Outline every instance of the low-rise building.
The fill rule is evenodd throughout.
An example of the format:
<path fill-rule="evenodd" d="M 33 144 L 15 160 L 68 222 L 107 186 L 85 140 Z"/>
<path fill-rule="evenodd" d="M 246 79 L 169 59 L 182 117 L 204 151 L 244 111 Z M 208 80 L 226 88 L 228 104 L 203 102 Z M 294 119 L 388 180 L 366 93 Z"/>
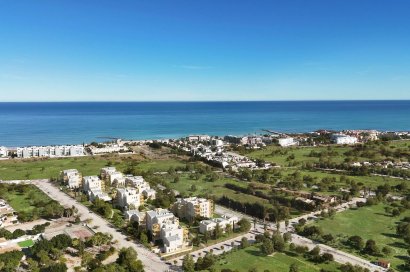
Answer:
<path fill-rule="evenodd" d="M 205 233 L 214 231 L 217 225 L 224 231 L 225 231 L 228 226 L 233 229 L 238 222 L 239 221 L 237 217 L 235 216 L 230 217 L 224 216 L 223 217 L 204 220 L 200 221 L 199 229 L 200 233 L 204 234 Z"/>
<path fill-rule="evenodd" d="M 183 228 L 179 225 L 179 219 L 172 213 L 168 210 L 164 209 L 155 209 L 157 210 L 146 211 L 146 227 L 151 233 L 154 241 L 158 240 L 162 240 L 163 244 L 162 252 L 166 253 L 171 253 L 183 249 L 184 245 L 185 237 L 185 232 Z"/>
<path fill-rule="evenodd" d="M 63 170 L 60 174 L 62 181 L 66 184 L 68 188 L 72 189 L 76 189 L 81 187 L 82 185 L 82 177 L 80 173 L 79 173 L 77 169 L 66 169 L 68 170 Z"/>
<path fill-rule="evenodd" d="M 117 190 L 116 199 L 116 203 L 119 207 L 123 209 L 132 207 L 134 209 L 138 209 L 138 208 L 144 201 L 144 197 L 137 189 L 131 188 L 118 188 Z"/>
<path fill-rule="evenodd" d="M 5 147 L 4 146 L 0 146 L 0 158 L 7 157 L 8 155 L 8 149 Z"/>
<path fill-rule="evenodd" d="M 101 181 L 98 176 L 86 176 L 84 177 L 83 178 L 83 191 L 86 192 L 90 191 L 91 190 L 101 190 Z"/>
<path fill-rule="evenodd" d="M 124 212 L 124 216 L 127 221 L 138 222 L 140 226 L 141 225 L 145 225 L 146 219 L 146 212 L 140 212 L 139 210 L 135 210 L 129 210 Z"/>
<path fill-rule="evenodd" d="M 94 200 L 99 199 L 103 201 L 108 202 L 112 200 L 112 198 L 107 194 L 101 191 L 103 190 L 99 189 L 92 189 L 94 190 L 89 190 L 87 193 L 91 202 L 96 201 Z"/>
<path fill-rule="evenodd" d="M 126 176 L 125 179 L 125 183 L 127 186 L 131 186 L 138 189 L 139 193 L 140 192 L 144 195 L 146 199 L 155 199 L 156 197 L 156 191 L 153 189 L 151 189 L 149 183 L 145 181 L 143 177 L 141 176 Z"/>
<path fill-rule="evenodd" d="M 180 198 L 173 204 L 172 210 L 176 213 L 179 218 L 185 218 L 189 220 L 193 220 L 198 217 L 203 218 L 211 218 L 213 214 L 213 201 L 209 199 L 200 198 L 194 197 L 188 198 Z"/>
<path fill-rule="evenodd" d="M 191 142 L 197 142 L 210 141 L 211 137 L 208 135 L 191 135 L 187 137 L 187 140 Z"/>
<path fill-rule="evenodd" d="M 43 157 L 54 157 L 75 156 L 84 156 L 84 147 L 81 145 L 70 145 L 66 146 L 64 145 L 62 146 L 41 146 L 19 147 L 17 149 L 17 157 L 20 158 Z"/>
<path fill-rule="evenodd" d="M 116 168 L 114 167 L 105 167 L 100 170 L 100 175 L 101 179 L 108 181 L 110 181 L 110 175 L 113 173 L 117 172 Z"/>
<path fill-rule="evenodd" d="M 296 144 L 297 143 L 293 140 L 295 139 L 291 137 L 287 137 L 285 138 L 279 138 L 278 140 L 278 144 L 283 147 L 291 146 Z"/>
<path fill-rule="evenodd" d="M 356 144 L 358 141 L 359 140 L 355 137 L 342 134 L 333 134 L 331 137 L 331 139 L 334 143 L 339 144 L 348 144 L 348 145 L 352 144 Z"/>

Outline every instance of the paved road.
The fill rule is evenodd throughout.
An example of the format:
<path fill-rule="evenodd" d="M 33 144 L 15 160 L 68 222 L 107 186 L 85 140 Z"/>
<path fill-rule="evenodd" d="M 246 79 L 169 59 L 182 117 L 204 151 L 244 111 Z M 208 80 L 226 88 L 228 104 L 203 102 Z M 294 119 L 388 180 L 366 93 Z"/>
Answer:
<path fill-rule="evenodd" d="M 215 212 L 219 214 L 234 215 L 240 218 L 244 217 L 248 219 L 252 222 L 252 228 L 250 232 L 235 238 L 228 241 L 222 242 L 191 253 L 196 261 L 200 253 L 203 257 L 212 247 L 213 251 L 213 254 L 218 255 L 231 250 L 232 248 L 230 244 L 233 240 L 238 245 L 242 237 L 247 237 L 250 242 L 253 243 L 256 234 L 264 233 L 264 224 L 259 221 L 255 224 L 256 230 L 254 227 L 253 218 L 248 215 L 243 214 L 218 205 L 215 205 Z M 367 268 L 371 271 L 385 271 L 387 270 L 375 265 L 368 261 L 361 258 L 333 248 L 323 244 L 318 243 L 302 236 L 292 233 L 292 241 L 294 244 L 306 246 L 310 249 L 312 249 L 318 245 L 322 253 L 331 253 L 334 257 L 334 261 L 344 264 L 349 263 Z M 296 223 L 301 219 L 315 218 L 316 216 L 320 215 L 321 211 L 317 212 L 314 212 L 289 220 L 289 227 L 286 227 L 284 221 L 280 222 L 280 227 L 279 229 L 282 234 L 286 232 L 292 232 L 293 228 L 291 227 L 292 223 Z M 365 198 L 356 198 L 351 201 L 340 205 L 335 208 L 337 212 L 342 212 L 349 208 L 349 206 L 359 201 L 365 202 Z M 266 222 L 269 229 L 276 229 L 276 224 L 271 222 Z M 183 262 L 181 257 L 176 259 L 179 265 Z M 225 246 L 223 250 L 221 250 L 221 245 Z"/>
<path fill-rule="evenodd" d="M 146 271 L 158 272 L 170 270 L 170 267 L 160 260 L 159 256 L 153 253 L 141 245 L 126 240 L 126 236 L 119 232 L 114 228 L 109 225 L 111 224 L 98 215 L 90 212 L 88 208 L 78 202 L 61 191 L 47 180 L 33 180 L 31 182 L 48 195 L 64 206 L 75 206 L 78 210 L 79 215 L 80 213 L 81 220 L 92 219 L 92 221 L 89 226 L 92 228 L 94 227 L 98 227 L 97 231 L 111 234 L 114 241 L 118 241 L 117 246 L 118 248 L 127 247 L 132 247 L 137 251 L 138 257 L 144 265 L 145 272 Z"/>

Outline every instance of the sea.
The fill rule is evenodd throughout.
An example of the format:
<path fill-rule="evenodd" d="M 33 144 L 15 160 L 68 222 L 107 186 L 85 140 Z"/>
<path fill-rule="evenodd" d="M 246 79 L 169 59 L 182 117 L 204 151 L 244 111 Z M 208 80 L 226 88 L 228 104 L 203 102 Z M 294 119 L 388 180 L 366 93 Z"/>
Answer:
<path fill-rule="evenodd" d="M 410 131 L 410 100 L 400 101 L 387 101 L 291 101 L 237 102 L 86 102 L 0 103 L 0 146 L 15 147 L 33 145 L 80 144 L 94 141 L 103 142 L 114 138 L 131 139 L 160 139 L 177 138 L 193 134 L 224 135 L 238 135 L 261 134 L 266 130 L 282 132 L 308 132 L 320 129 L 342 130 L 347 129 L 373 129 L 385 131 Z"/>

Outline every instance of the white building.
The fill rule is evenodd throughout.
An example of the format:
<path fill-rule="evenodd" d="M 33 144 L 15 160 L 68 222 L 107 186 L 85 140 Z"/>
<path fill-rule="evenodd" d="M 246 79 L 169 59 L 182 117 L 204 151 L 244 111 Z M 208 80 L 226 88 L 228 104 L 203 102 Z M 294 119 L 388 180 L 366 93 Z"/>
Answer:
<path fill-rule="evenodd" d="M 61 173 L 63 181 L 67 184 L 67 187 L 71 189 L 80 188 L 82 184 L 82 177 L 80 173 L 79 173 L 77 169 L 67 169 L 69 170 L 65 170 Z"/>
<path fill-rule="evenodd" d="M 96 200 L 97 199 L 101 199 L 99 200 L 105 201 L 107 202 L 112 200 L 112 198 L 105 193 L 100 190 L 102 189 L 92 189 L 87 192 L 89 197 L 89 200 L 92 202 Z"/>
<path fill-rule="evenodd" d="M 296 144 L 297 143 L 293 140 L 295 139 L 291 137 L 287 137 L 285 138 L 279 138 L 278 141 L 279 145 L 283 147 L 291 146 Z"/>
<path fill-rule="evenodd" d="M 127 186 L 131 186 L 137 188 L 139 192 L 140 192 L 144 195 L 146 199 L 155 199 L 156 197 L 156 191 L 153 189 L 151 189 L 149 183 L 145 181 L 143 177 L 141 176 L 126 176 L 125 179 L 125 183 Z"/>
<path fill-rule="evenodd" d="M 86 192 L 90 191 L 91 190 L 100 190 L 102 189 L 101 184 L 102 186 L 101 181 L 98 176 L 87 176 L 83 177 L 83 191 Z"/>
<path fill-rule="evenodd" d="M 21 158 L 42 157 L 53 157 L 76 156 L 84 156 L 84 147 L 81 145 L 69 145 L 67 146 L 42 146 L 20 147 L 17 148 L 17 157 Z"/>
<path fill-rule="evenodd" d="M 146 220 L 146 212 L 141 212 L 137 210 L 129 210 L 124 212 L 124 216 L 127 221 L 132 221 L 137 222 L 141 225 L 145 224 Z"/>
<path fill-rule="evenodd" d="M 191 135 L 187 137 L 187 140 L 191 142 L 197 142 L 210 141 L 211 137 L 207 135 Z"/>
<path fill-rule="evenodd" d="M 356 144 L 358 141 L 359 140 L 355 137 L 342 134 L 333 134 L 331 137 L 331 139 L 334 143 L 339 144 L 348 144 L 348 145 L 352 144 Z"/>
<path fill-rule="evenodd" d="M 162 240 L 164 245 L 163 252 L 167 253 L 171 253 L 180 250 L 184 247 L 184 237 L 185 233 L 183 228 L 179 224 L 179 219 L 176 217 L 169 211 L 165 209 L 157 209 L 146 212 L 146 224 L 147 228 L 152 234 L 154 240 Z"/>
<path fill-rule="evenodd" d="M 8 155 L 8 149 L 6 147 L 2 146 L 0 146 L 0 158 L 5 157 L 9 156 Z"/>
<path fill-rule="evenodd" d="M 211 218 L 213 213 L 213 204 L 212 200 L 203 198 L 191 197 L 189 198 L 181 198 L 177 199 L 173 206 L 173 210 L 179 217 L 183 218 L 187 218 L 188 220 L 192 220 L 196 218 L 196 217 Z"/>
<path fill-rule="evenodd" d="M 138 209 L 138 207 L 142 204 L 144 200 L 143 195 L 133 188 L 119 188 L 117 189 L 116 200 L 116 204 L 121 208 L 128 208 L 132 205 L 133 209 Z"/>
<path fill-rule="evenodd" d="M 166 253 L 171 253 L 183 249 L 184 243 L 184 231 L 182 227 L 180 226 L 178 222 L 169 221 L 171 222 L 167 222 L 161 226 L 160 236 L 163 242 L 163 251 Z"/>
<path fill-rule="evenodd" d="M 117 172 L 116 168 L 114 167 L 105 167 L 100 170 L 100 175 L 101 179 L 108 181 L 110 180 L 110 175 L 113 173 Z"/>
<path fill-rule="evenodd" d="M 216 229 L 217 224 L 224 231 L 226 231 L 226 228 L 229 224 L 232 229 L 234 228 L 234 227 L 238 222 L 239 221 L 237 217 L 234 216 L 230 217 L 224 216 L 220 218 L 215 218 L 207 220 L 204 220 L 200 221 L 199 229 L 200 233 L 211 232 Z"/>

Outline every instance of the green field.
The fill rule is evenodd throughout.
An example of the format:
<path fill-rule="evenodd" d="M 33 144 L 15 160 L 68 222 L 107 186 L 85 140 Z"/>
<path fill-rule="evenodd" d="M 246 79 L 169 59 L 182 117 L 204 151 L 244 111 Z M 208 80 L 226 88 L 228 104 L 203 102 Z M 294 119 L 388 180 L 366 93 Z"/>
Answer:
<path fill-rule="evenodd" d="M 289 267 L 293 262 L 299 265 L 299 271 L 308 272 L 317 272 L 322 269 L 326 269 L 329 271 L 337 271 L 337 263 L 319 264 L 312 263 L 299 256 L 295 256 L 292 254 L 276 253 L 272 256 L 266 256 L 261 253 L 260 249 L 254 246 L 253 246 L 243 249 L 227 254 L 223 259 L 217 261 L 215 267 L 219 271 L 224 268 L 241 271 L 247 271 L 252 268 L 254 268 L 260 271 L 268 270 L 272 272 L 289 272 Z"/>
<path fill-rule="evenodd" d="M 62 170 L 67 169 L 78 169 L 84 176 L 91 175 L 98 175 L 102 167 L 109 165 L 115 166 L 121 171 L 127 168 L 130 164 L 134 165 L 136 169 L 144 171 L 152 169 L 154 171 L 166 171 L 171 167 L 185 166 L 184 162 L 178 159 L 169 158 L 161 160 L 151 160 L 143 159 L 136 155 L 121 156 L 115 155 L 110 155 L 108 156 L 100 156 L 72 158 L 35 159 L 23 160 L 15 159 L 0 161 L 0 180 L 35 179 L 57 177 Z"/>
<path fill-rule="evenodd" d="M 394 268 L 397 268 L 397 266 L 404 263 L 404 257 L 408 255 L 406 246 L 403 240 L 396 235 L 396 225 L 399 220 L 406 216 L 410 216 L 410 211 L 406 211 L 398 217 L 393 217 L 386 214 L 384 208 L 387 205 L 381 204 L 371 206 L 367 206 L 354 210 L 349 210 L 336 214 L 333 219 L 329 219 L 319 220 L 317 225 L 321 227 L 324 233 L 330 233 L 338 238 L 336 239 L 335 246 L 349 252 L 359 255 L 360 254 L 343 245 L 342 241 L 353 235 L 359 235 L 365 240 L 371 239 L 375 240 L 380 250 L 385 246 L 389 246 L 392 250 L 392 254 L 382 258 L 389 260 Z M 363 256 L 372 261 L 380 258 L 369 256 Z"/>
<path fill-rule="evenodd" d="M 340 146 L 334 145 L 328 146 L 306 147 L 290 147 L 284 148 L 272 145 L 270 145 L 262 149 L 248 152 L 249 151 L 244 152 L 245 155 L 255 159 L 259 159 L 282 166 L 287 166 L 289 162 L 288 158 L 292 153 L 295 157 L 293 161 L 300 163 L 309 162 L 318 162 L 320 158 L 308 156 L 312 151 L 320 153 L 321 152 L 326 152 L 330 151 L 336 153 L 329 156 L 325 156 L 326 159 L 331 161 L 340 163 L 344 161 L 346 155 L 343 154 L 347 151 L 354 150 L 354 146 Z M 373 145 L 368 149 L 374 153 L 376 153 L 371 158 L 367 157 L 355 156 L 355 161 L 370 161 L 368 160 L 381 161 L 388 158 L 380 154 L 380 149 L 385 149 L 390 151 L 394 151 L 398 149 L 408 149 L 410 144 L 410 140 L 401 140 L 399 141 L 393 141 L 389 142 L 385 145 Z"/>
<path fill-rule="evenodd" d="M 15 209 L 17 213 L 25 212 L 29 213 L 36 207 L 32 204 L 41 202 L 45 205 L 53 200 L 35 186 L 33 185 L 24 185 L 25 188 L 24 191 L 12 190 L 8 190 L 9 186 L 6 187 L 2 184 L 0 188 L 0 198 L 4 199 L 8 202 L 11 207 Z"/>
<path fill-rule="evenodd" d="M 33 246 L 34 244 L 33 240 L 29 239 L 29 240 L 22 241 L 17 243 L 20 247 L 24 248 Z"/>

